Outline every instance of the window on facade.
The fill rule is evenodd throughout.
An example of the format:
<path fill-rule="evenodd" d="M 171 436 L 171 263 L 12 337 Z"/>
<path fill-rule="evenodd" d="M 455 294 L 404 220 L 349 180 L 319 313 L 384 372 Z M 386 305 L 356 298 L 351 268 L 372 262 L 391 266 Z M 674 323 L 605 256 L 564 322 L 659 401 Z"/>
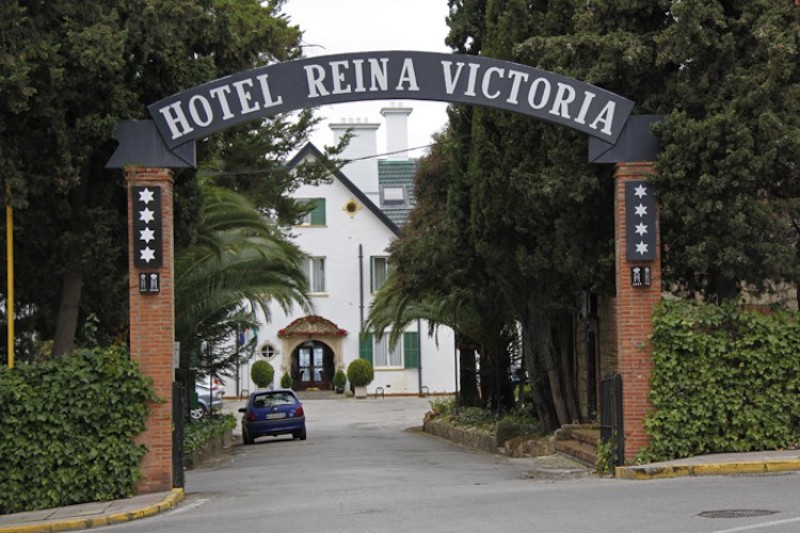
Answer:
<path fill-rule="evenodd" d="M 385 282 L 389 273 L 389 263 L 387 257 L 371 257 L 371 291 L 374 292 L 378 291 Z"/>
<path fill-rule="evenodd" d="M 359 335 L 359 357 L 368 361 L 376 368 L 391 367 L 402 367 L 408 369 L 419 368 L 420 362 L 420 348 L 419 333 L 415 331 L 409 331 L 403 333 L 400 341 L 393 352 L 388 350 L 388 332 L 379 340 L 375 334 L 365 332 Z"/>
<path fill-rule="evenodd" d="M 401 186 L 386 186 L 381 189 L 381 199 L 384 204 L 401 204 L 405 202 L 405 189 Z"/>
<path fill-rule="evenodd" d="M 315 198 L 307 200 L 314 205 L 313 206 L 312 210 L 301 218 L 298 225 L 309 226 L 321 226 L 326 224 L 326 203 L 324 198 Z"/>
<path fill-rule="evenodd" d="M 308 257 L 303 263 L 303 272 L 306 277 L 307 278 L 310 292 L 325 292 L 325 258 L 321 257 Z"/>
<path fill-rule="evenodd" d="M 266 345 L 262 346 L 260 352 L 263 357 L 268 358 L 272 358 L 277 352 L 277 351 L 273 345 L 269 344 L 264 344 Z"/>
<path fill-rule="evenodd" d="M 389 332 L 386 332 L 381 338 L 374 337 L 375 344 L 373 357 L 375 367 L 403 367 L 403 341 L 402 337 L 392 349 L 390 349 Z"/>

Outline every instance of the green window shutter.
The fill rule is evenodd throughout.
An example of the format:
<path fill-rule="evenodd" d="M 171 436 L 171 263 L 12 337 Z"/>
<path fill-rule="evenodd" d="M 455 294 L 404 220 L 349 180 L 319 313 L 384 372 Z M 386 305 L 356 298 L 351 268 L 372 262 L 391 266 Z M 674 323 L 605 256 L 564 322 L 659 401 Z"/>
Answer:
<path fill-rule="evenodd" d="M 404 332 L 403 337 L 404 363 L 404 367 L 408 369 L 411 368 L 418 368 L 419 366 L 420 355 L 419 344 L 419 332 Z"/>
<path fill-rule="evenodd" d="M 311 225 L 326 225 L 326 202 L 324 198 L 318 198 L 314 200 L 315 204 L 314 209 L 310 212 L 310 221 Z"/>
<path fill-rule="evenodd" d="M 370 333 L 361 333 L 359 337 L 359 357 L 368 361 L 373 365 L 373 335 Z"/>

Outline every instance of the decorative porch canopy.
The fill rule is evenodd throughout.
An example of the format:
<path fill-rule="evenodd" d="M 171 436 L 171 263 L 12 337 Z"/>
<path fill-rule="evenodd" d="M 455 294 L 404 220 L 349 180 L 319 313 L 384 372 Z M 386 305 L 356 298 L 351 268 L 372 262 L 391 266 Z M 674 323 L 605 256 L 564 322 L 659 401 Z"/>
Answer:
<path fill-rule="evenodd" d="M 278 331 L 278 337 L 282 338 L 313 337 L 343 337 L 347 335 L 347 331 L 339 327 L 334 322 L 319 316 L 312 315 L 299 318 L 284 328 Z"/>

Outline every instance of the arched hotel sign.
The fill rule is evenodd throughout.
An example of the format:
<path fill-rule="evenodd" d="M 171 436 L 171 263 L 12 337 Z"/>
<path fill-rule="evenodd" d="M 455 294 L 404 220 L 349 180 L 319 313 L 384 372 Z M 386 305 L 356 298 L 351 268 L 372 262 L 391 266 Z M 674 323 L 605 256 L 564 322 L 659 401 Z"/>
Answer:
<path fill-rule="evenodd" d="M 174 456 L 169 432 L 174 432 L 172 403 L 175 357 L 174 328 L 173 185 L 171 169 L 195 166 L 195 141 L 226 128 L 282 112 L 352 101 L 391 99 L 428 100 L 478 105 L 518 112 L 589 134 L 590 161 L 608 162 L 644 135 L 632 134 L 630 126 L 622 133 L 632 109 L 633 102 L 598 87 L 524 65 L 482 57 L 421 52 L 390 51 L 332 55 L 270 65 L 212 81 L 161 100 L 148 107 L 152 120 L 120 121 L 116 134 L 120 144 L 105 167 L 124 168 L 129 200 L 128 209 L 129 242 L 130 356 L 141 364 L 143 372 L 151 378 L 158 395 L 168 400 L 154 405 L 140 440 L 151 450 L 143 461 L 139 492 L 158 492 L 183 483 L 173 476 L 183 468 Z M 656 275 L 652 292 L 659 292 Z"/>
<path fill-rule="evenodd" d="M 427 100 L 471 104 L 513 111 L 574 129 L 609 144 L 615 143 L 633 107 L 633 102 L 601 88 L 560 75 L 524 65 L 485 57 L 410 51 L 387 51 L 331 55 L 280 63 L 242 72 L 203 84 L 161 100 L 147 108 L 167 148 L 172 149 L 226 128 L 272 114 L 343 102 L 390 99 Z"/>

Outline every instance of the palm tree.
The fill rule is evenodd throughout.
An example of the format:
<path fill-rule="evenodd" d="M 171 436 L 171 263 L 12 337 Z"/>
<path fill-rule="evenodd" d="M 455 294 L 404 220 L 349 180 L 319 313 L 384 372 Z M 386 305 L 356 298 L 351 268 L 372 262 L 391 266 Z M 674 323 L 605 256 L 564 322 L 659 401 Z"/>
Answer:
<path fill-rule="evenodd" d="M 477 388 L 477 370 L 475 362 L 475 351 L 479 352 L 484 370 L 495 367 L 494 361 L 504 349 L 498 343 L 500 339 L 510 340 L 514 333 L 511 320 L 500 311 L 501 307 L 487 304 L 479 298 L 487 296 L 454 287 L 448 294 L 428 294 L 421 297 L 409 295 L 397 276 L 396 271 L 392 270 L 374 300 L 367 318 L 364 328 L 380 336 L 389 328 L 389 345 L 394 346 L 401 337 L 403 330 L 420 318 L 429 322 L 429 335 L 433 336 L 439 326 L 447 326 L 454 330 L 460 356 L 460 405 L 475 406 L 479 403 Z M 483 382 L 484 392 L 489 393 L 501 387 L 492 379 Z M 498 401 L 492 401 L 492 408 L 499 408 Z"/>
<path fill-rule="evenodd" d="M 203 203 L 195 242 L 177 254 L 175 262 L 175 318 L 176 338 L 183 354 L 206 355 L 202 370 L 228 374 L 241 358 L 240 346 L 232 350 L 230 339 L 236 338 L 237 332 L 257 326 L 256 312 L 260 310 L 269 321 L 271 305 L 278 305 L 287 312 L 295 303 L 309 312 L 310 304 L 306 296 L 307 282 L 300 266 L 305 256 L 276 226 L 242 195 L 215 185 L 208 179 L 200 179 L 199 186 Z M 191 366 L 185 358 L 181 363 L 183 370 Z"/>
<path fill-rule="evenodd" d="M 389 340 L 390 345 L 395 345 L 401 337 L 403 330 L 418 319 L 426 319 L 430 325 L 429 333 L 433 334 L 439 325 L 445 325 L 478 341 L 479 333 L 470 325 L 479 323 L 473 309 L 454 297 L 441 298 L 430 296 L 419 299 L 407 294 L 391 269 L 387 279 L 375 297 L 367 318 L 365 329 L 373 331 L 380 337 L 386 329 L 391 329 Z"/>

